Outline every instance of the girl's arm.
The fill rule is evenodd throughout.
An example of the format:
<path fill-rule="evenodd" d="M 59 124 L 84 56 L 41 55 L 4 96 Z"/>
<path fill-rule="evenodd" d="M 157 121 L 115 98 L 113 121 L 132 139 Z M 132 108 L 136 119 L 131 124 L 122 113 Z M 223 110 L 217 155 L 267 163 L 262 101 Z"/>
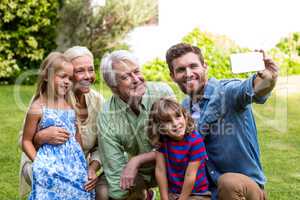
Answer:
<path fill-rule="evenodd" d="M 166 170 L 165 159 L 163 153 L 159 152 L 156 152 L 156 158 L 155 175 L 156 179 L 159 186 L 160 194 L 160 196 L 161 200 L 168 200 L 168 187 L 167 174 Z"/>
<path fill-rule="evenodd" d="M 79 127 L 80 129 L 80 125 L 76 122 L 76 132 L 75 137 L 76 141 L 80 144 L 81 148 L 83 148 L 83 145 L 80 132 Z"/>
<path fill-rule="evenodd" d="M 41 118 L 42 113 L 41 110 L 40 106 L 39 106 L 34 103 L 33 103 L 26 116 L 26 118 L 23 131 L 22 144 L 22 149 L 29 158 L 33 161 L 34 161 L 36 154 L 36 150 L 34 146 L 33 141 L 34 136 L 36 133 L 38 128 L 38 124 Z"/>
<path fill-rule="evenodd" d="M 181 194 L 180 195 L 179 200 L 187 200 L 189 197 L 191 193 L 194 186 L 198 169 L 200 165 L 200 161 L 191 161 L 193 162 L 189 162 L 185 175 L 184 182 Z"/>

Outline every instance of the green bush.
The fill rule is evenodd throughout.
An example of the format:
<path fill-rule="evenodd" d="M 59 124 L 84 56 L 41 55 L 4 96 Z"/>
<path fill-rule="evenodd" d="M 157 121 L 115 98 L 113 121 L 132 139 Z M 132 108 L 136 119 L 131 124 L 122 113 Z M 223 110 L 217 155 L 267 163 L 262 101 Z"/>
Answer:
<path fill-rule="evenodd" d="M 285 75 L 300 74 L 300 33 L 296 31 L 296 33 L 289 34 L 288 36 L 283 38 L 277 43 L 275 47 L 270 50 L 269 53 L 275 61 L 279 64 L 280 68 L 281 75 Z"/>
<path fill-rule="evenodd" d="M 114 0 L 107 0 L 103 7 L 91 8 L 91 1 L 74 0 L 0 0 L 0 83 L 14 83 L 16 79 L 18 80 L 23 78 L 23 83 L 34 83 L 36 79 L 36 75 L 32 69 L 37 69 L 43 59 L 50 51 L 57 50 L 63 51 L 71 46 L 78 45 L 87 46 L 93 53 L 96 58 L 101 58 L 103 53 L 116 49 L 128 49 L 128 46 L 123 41 L 129 31 L 137 26 L 152 23 L 158 20 L 158 7 L 157 0 L 147 0 L 143 1 L 137 0 L 122 1 Z M 24 78 L 24 72 L 27 74 L 32 73 Z M 98 66 L 97 59 L 94 66 Z"/>
<path fill-rule="evenodd" d="M 166 62 L 156 58 L 156 59 L 143 65 L 142 72 L 143 70 L 143 74 L 146 80 L 154 81 L 161 82 L 159 81 L 170 82 L 171 80 L 171 79 L 169 75 L 169 70 Z"/>
<path fill-rule="evenodd" d="M 44 56 L 54 49 L 56 48 L 55 40 L 56 34 L 56 24 L 58 19 L 57 15 L 60 4 L 58 0 L 1 0 L 0 5 L 0 81 L 2 82 L 13 83 L 14 81 L 21 72 L 30 69 L 37 69 Z"/>

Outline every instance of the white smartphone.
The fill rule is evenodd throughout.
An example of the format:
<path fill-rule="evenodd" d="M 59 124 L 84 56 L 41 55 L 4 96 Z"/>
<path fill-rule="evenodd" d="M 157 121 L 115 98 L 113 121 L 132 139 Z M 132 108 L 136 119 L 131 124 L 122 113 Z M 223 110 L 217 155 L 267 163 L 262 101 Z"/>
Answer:
<path fill-rule="evenodd" d="M 265 67 L 263 59 L 263 54 L 259 52 L 249 52 L 245 53 L 241 53 L 233 54 L 230 56 L 232 72 L 235 74 L 249 72 L 265 70 Z"/>

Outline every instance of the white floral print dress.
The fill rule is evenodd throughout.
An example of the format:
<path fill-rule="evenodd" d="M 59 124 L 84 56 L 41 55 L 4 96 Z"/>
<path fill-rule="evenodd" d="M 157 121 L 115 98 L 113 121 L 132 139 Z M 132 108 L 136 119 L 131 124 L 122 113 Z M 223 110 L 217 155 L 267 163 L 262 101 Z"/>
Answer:
<path fill-rule="evenodd" d="M 76 128 L 75 123 L 76 116 L 75 115 L 75 111 L 71 109 L 66 110 L 43 107 L 43 115 L 39 125 L 39 129 L 44 129 L 48 127 L 53 126 L 64 128 L 70 135 L 69 139 L 64 144 L 58 145 L 45 144 L 40 147 L 38 151 L 32 167 L 33 172 L 32 189 L 29 199 L 32 200 L 92 200 L 96 197 L 94 192 L 88 192 L 84 190 L 84 184 L 88 181 L 87 167 L 87 163 L 83 152 L 79 144 L 75 139 Z"/>

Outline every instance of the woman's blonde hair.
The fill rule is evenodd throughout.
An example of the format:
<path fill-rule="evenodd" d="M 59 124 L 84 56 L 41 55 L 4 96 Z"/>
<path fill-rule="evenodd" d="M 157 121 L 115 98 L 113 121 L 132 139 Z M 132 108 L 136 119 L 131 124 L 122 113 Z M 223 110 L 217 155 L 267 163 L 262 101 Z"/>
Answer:
<path fill-rule="evenodd" d="M 72 61 L 72 60 L 77 58 L 80 57 L 85 56 L 89 56 L 92 60 L 92 62 L 94 58 L 92 53 L 91 52 L 87 47 L 81 46 L 74 46 L 68 49 L 64 52 L 64 55 Z"/>
<path fill-rule="evenodd" d="M 56 72 L 61 69 L 64 65 L 68 64 L 72 65 L 71 61 L 63 54 L 59 52 L 51 52 L 44 60 L 40 66 L 38 78 L 37 83 L 37 87 L 32 102 L 39 98 L 39 97 L 43 97 L 45 95 L 47 96 L 47 100 L 54 100 L 56 93 L 54 86 L 54 77 Z M 75 108 L 75 98 L 73 93 L 71 89 L 67 94 L 66 97 L 67 102 L 71 105 L 72 108 Z"/>
<path fill-rule="evenodd" d="M 157 147 L 161 144 L 160 135 L 161 134 L 163 130 L 161 128 L 163 123 L 169 121 L 171 118 L 171 116 L 178 115 L 183 115 L 185 119 L 186 123 L 186 127 L 185 134 L 188 134 L 192 132 L 195 128 L 194 120 L 192 118 L 181 105 L 174 100 L 170 98 L 163 97 L 158 100 L 152 105 L 151 110 L 149 117 L 149 123 L 147 128 L 148 136 L 149 139 L 152 146 Z"/>

